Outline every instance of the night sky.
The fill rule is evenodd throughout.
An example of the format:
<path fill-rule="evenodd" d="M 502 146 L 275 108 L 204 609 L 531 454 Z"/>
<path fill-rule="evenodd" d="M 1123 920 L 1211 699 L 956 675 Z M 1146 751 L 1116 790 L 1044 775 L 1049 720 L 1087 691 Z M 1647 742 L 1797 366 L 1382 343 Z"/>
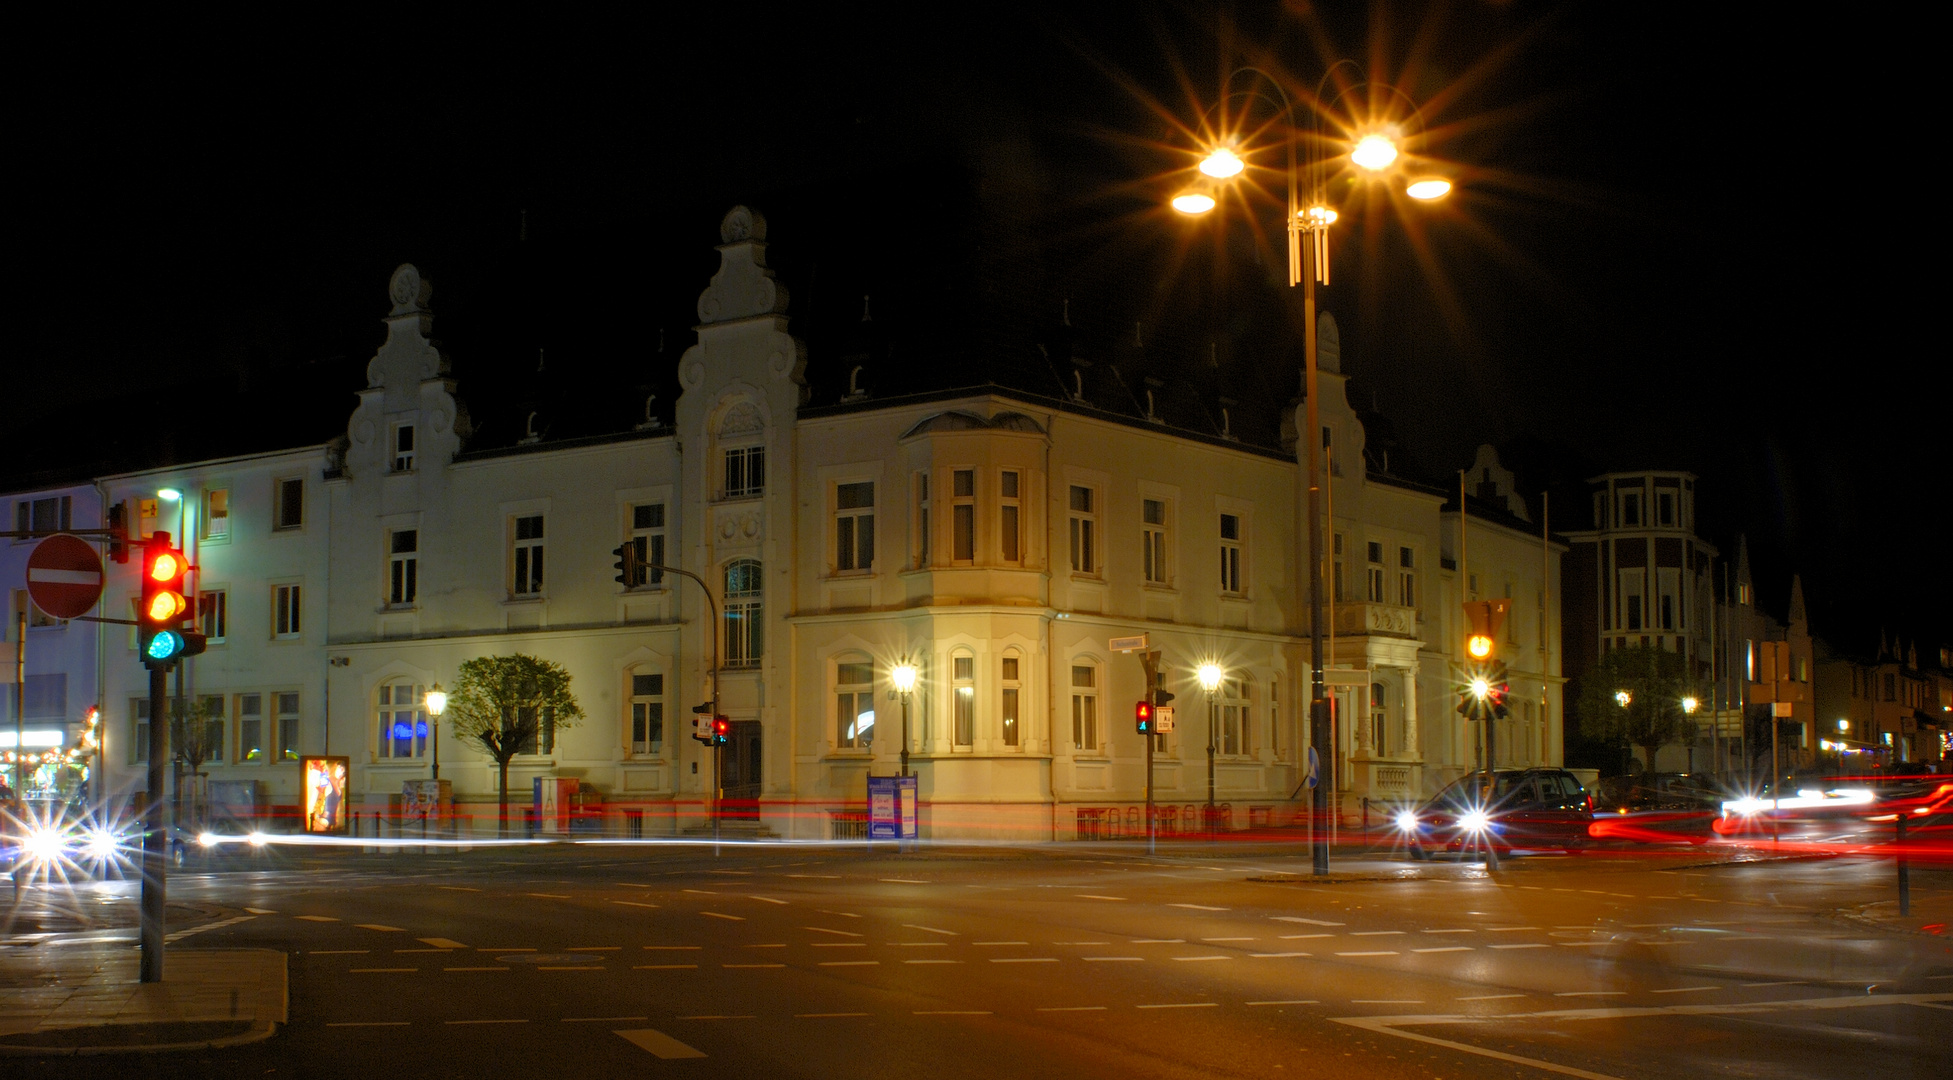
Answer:
<path fill-rule="evenodd" d="M 1576 482 L 1599 471 L 1649 466 L 1698 472 L 1701 530 L 1728 554 L 1746 533 L 1762 604 L 1782 615 L 1791 572 L 1802 573 L 1816 633 L 1851 654 L 1871 651 L 1883 630 L 1919 640 L 1923 654 L 1952 641 L 1945 348 L 1916 326 L 1928 306 L 1924 248 L 1945 232 L 1923 198 L 1924 27 L 1788 20 L 1782 9 L 1610 4 L 1058 4 L 710 6 L 702 15 L 532 12 L 493 22 L 362 14 L 357 22 L 49 24 L 15 41 L 10 163 L 14 406 L 0 477 L 9 489 L 40 478 L 332 438 L 342 427 L 381 331 L 387 273 L 411 260 L 433 281 L 438 335 L 485 430 L 538 397 L 669 398 L 725 209 L 745 201 L 769 216 L 774 257 L 818 366 L 845 337 L 866 291 L 888 325 L 982 343 L 983 282 L 1006 281 L 1023 309 L 1071 297 L 1084 323 L 1101 297 L 1130 297 L 1168 339 L 1219 332 L 1258 242 L 1247 216 L 1191 224 L 1160 208 L 1193 160 L 1185 136 L 1233 66 L 1253 62 L 1313 89 L 1328 57 L 1353 57 L 1427 106 L 1428 153 L 1452 165 L 1458 193 L 1420 216 L 1370 204 L 1339 223 L 1326 306 L 1340 319 L 1353 396 L 1389 420 L 1395 471 L 1443 484 L 1482 441 L 1499 446 L 1526 494 L 1555 489 L 1555 528 L 1588 527 Z M 139 411 L 161 403 L 174 434 L 146 435 Z"/>

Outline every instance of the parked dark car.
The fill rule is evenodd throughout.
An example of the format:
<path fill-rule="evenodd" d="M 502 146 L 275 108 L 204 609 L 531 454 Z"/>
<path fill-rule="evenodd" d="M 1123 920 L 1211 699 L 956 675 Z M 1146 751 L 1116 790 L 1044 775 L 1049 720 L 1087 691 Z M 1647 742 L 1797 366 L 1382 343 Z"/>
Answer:
<path fill-rule="evenodd" d="M 1492 843 L 1498 850 L 1531 849 L 1581 850 L 1589 843 L 1593 801 L 1575 776 L 1561 768 L 1495 771 L 1489 798 L 1485 797 L 1483 775 L 1469 774 L 1452 783 L 1423 805 L 1399 813 L 1396 824 L 1414 858 L 1423 858 L 1434 851 L 1459 851 Z"/>
<path fill-rule="evenodd" d="M 1594 820 L 1590 832 L 1596 839 L 1618 839 L 1646 843 L 1706 842 L 1712 834 L 1714 824 L 1725 800 L 1734 797 L 1710 777 L 1687 773 L 1644 773 L 1605 778 L 1596 789 Z"/>

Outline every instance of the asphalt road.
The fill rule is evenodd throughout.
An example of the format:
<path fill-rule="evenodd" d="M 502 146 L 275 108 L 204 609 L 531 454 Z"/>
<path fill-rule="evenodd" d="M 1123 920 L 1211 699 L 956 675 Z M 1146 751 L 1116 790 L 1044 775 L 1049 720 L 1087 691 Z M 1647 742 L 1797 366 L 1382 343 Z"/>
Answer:
<path fill-rule="evenodd" d="M 271 947 L 291 953 L 292 1023 L 269 1042 L 217 1053 L 17 1061 L 19 1077 L 655 1076 L 822 1077 L 1417 1077 L 1943 1077 L 1953 1053 L 1953 942 L 1874 929 L 1835 914 L 1891 896 L 1890 865 L 1843 858 L 1714 866 L 1715 854 L 1513 858 L 1491 875 L 1475 865 L 1343 861 L 1337 884 L 1306 881 L 1306 859 L 1187 849 L 1152 860 L 1123 847 L 869 854 L 852 847 L 706 848 L 583 846 L 390 855 L 260 853 L 172 876 L 171 901 L 197 922 L 170 928 L 185 945 Z M 132 907 L 129 885 L 77 885 L 73 907 L 107 927 Z M 1919 903 L 1945 901 L 1953 871 L 1917 870 L 1912 888 Z"/>

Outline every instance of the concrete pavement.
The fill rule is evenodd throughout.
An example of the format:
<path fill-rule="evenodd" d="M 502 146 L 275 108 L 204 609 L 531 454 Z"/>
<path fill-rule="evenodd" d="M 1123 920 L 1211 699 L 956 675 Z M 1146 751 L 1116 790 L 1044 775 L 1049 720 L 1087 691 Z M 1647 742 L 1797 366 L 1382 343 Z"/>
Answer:
<path fill-rule="evenodd" d="M 0 947 L 0 964 L 5 968 L 4 989 L 0 989 L 0 1056 L 33 1056 L 179 1050 L 233 1046 L 265 1039 L 288 1020 L 287 959 L 285 952 L 267 949 L 168 949 L 163 983 L 144 984 L 139 981 L 139 950 L 127 941 L 42 942 L 13 940 Z"/>

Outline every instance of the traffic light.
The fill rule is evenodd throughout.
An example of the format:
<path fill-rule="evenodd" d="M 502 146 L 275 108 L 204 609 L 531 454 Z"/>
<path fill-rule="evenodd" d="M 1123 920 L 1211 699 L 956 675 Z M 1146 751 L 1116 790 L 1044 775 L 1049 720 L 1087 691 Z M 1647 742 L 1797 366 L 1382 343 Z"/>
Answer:
<path fill-rule="evenodd" d="M 1175 694 L 1155 686 L 1152 697 L 1152 703 L 1155 708 L 1169 705 L 1175 698 Z"/>
<path fill-rule="evenodd" d="M 635 541 L 628 541 L 612 550 L 616 560 L 614 567 L 618 572 L 614 578 L 617 583 L 627 588 L 635 588 L 643 583 L 642 575 Z"/>
<path fill-rule="evenodd" d="M 1464 603 L 1464 611 L 1470 626 L 1466 641 L 1466 652 L 1472 661 L 1484 662 L 1491 657 L 1496 647 L 1497 635 L 1510 608 L 1510 598 Z"/>
<path fill-rule="evenodd" d="M 129 558 L 129 539 L 127 525 L 128 514 L 126 504 L 118 503 L 109 506 L 107 524 L 110 535 L 108 545 L 108 552 L 112 560 L 119 564 L 126 564 Z"/>
<path fill-rule="evenodd" d="M 1142 699 L 1135 704 L 1136 732 L 1142 735 L 1154 734 L 1154 703 Z"/>
<path fill-rule="evenodd" d="M 180 627 L 190 607 L 184 592 L 184 580 L 188 567 L 184 554 L 172 547 L 168 533 L 156 532 L 144 545 L 142 586 L 138 624 L 138 642 L 141 658 L 147 666 L 166 667 L 180 656 L 191 655 L 189 638 Z M 196 652 L 203 652 L 202 634 L 197 634 Z"/>
<path fill-rule="evenodd" d="M 727 745 L 730 740 L 730 719 L 724 716 L 714 716 L 711 723 L 711 744 L 716 745 Z"/>
<path fill-rule="evenodd" d="M 1461 689 L 1457 711 L 1460 715 L 1472 720 L 1482 719 L 1492 693 L 1492 685 L 1489 679 L 1484 673 L 1474 672 L 1469 675 Z"/>
<path fill-rule="evenodd" d="M 1486 702 L 1494 719 L 1506 719 L 1510 711 L 1507 702 L 1509 691 L 1509 678 L 1507 674 L 1506 664 L 1502 661 L 1494 661 L 1486 675 L 1487 689 Z"/>
<path fill-rule="evenodd" d="M 714 743 L 714 703 L 708 702 L 694 707 L 693 711 L 695 715 L 693 721 L 694 731 L 691 737 L 709 746 Z"/>

